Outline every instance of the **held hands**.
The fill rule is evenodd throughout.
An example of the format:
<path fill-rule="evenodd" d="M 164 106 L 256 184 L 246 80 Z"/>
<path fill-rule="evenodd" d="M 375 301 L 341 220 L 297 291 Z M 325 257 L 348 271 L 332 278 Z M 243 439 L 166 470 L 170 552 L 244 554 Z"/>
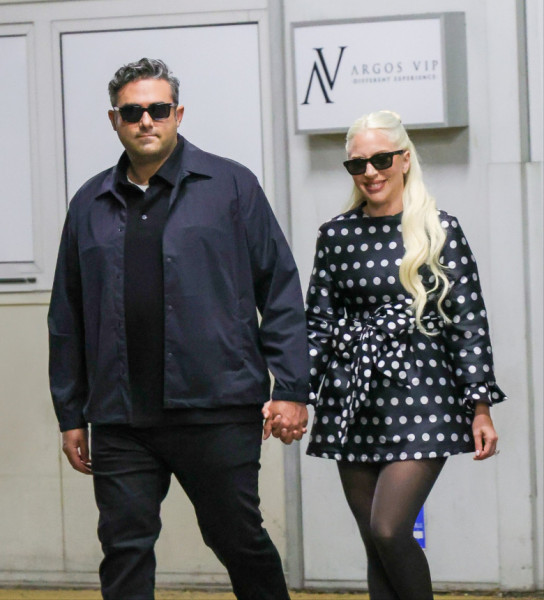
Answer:
<path fill-rule="evenodd" d="M 73 468 L 78 471 L 85 474 L 92 474 L 89 451 L 88 436 L 88 432 L 86 428 L 63 431 L 62 436 L 62 449 L 68 460 Z"/>
<path fill-rule="evenodd" d="M 284 443 L 289 445 L 295 440 L 300 440 L 307 430 L 308 416 L 307 408 L 305 404 L 291 401 L 269 400 L 263 407 L 262 411 L 265 421 L 263 429 L 263 439 L 265 440 L 269 438 L 271 434 L 275 437 L 280 439 Z"/>
<path fill-rule="evenodd" d="M 476 452 L 473 460 L 483 460 L 499 453 L 496 448 L 498 439 L 498 436 L 494 428 L 492 420 L 490 416 L 489 406 L 484 403 L 477 403 L 475 409 L 475 414 L 472 426 Z"/>

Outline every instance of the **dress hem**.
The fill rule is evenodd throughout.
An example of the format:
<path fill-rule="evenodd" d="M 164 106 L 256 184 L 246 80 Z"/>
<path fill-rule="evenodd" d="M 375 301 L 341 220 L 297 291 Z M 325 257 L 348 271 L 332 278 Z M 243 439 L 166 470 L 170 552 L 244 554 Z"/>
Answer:
<path fill-rule="evenodd" d="M 409 460 L 417 460 L 439 458 L 445 458 L 459 454 L 476 452 L 474 447 L 467 446 L 453 450 L 433 451 L 422 452 L 418 451 L 409 453 L 403 452 L 397 455 L 388 454 L 385 456 L 379 456 L 378 460 L 371 455 L 365 455 L 367 458 L 362 458 L 363 455 L 355 455 L 352 453 L 344 454 L 335 450 L 331 451 L 314 451 L 309 448 L 306 453 L 309 456 L 334 460 L 338 462 L 381 463 L 399 462 Z"/>

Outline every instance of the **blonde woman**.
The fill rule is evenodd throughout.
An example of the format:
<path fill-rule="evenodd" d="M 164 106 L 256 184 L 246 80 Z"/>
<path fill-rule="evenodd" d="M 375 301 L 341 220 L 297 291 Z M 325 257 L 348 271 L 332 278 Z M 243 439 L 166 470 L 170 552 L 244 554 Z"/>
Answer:
<path fill-rule="evenodd" d="M 489 406 L 506 398 L 495 382 L 487 321 L 475 260 L 456 218 L 438 209 L 425 188 L 416 152 L 397 114 L 381 110 L 358 119 L 347 133 L 345 168 L 354 179 L 353 207 L 320 227 L 315 262 L 307 298 L 313 400 L 317 406 L 307 454 L 336 460 L 347 501 L 357 522 L 368 556 L 368 586 L 372 600 L 425 600 L 433 598 L 428 562 L 412 534 L 415 519 L 449 455 L 473 451 L 475 460 L 482 460 L 496 454 L 497 436 L 490 415 Z"/>

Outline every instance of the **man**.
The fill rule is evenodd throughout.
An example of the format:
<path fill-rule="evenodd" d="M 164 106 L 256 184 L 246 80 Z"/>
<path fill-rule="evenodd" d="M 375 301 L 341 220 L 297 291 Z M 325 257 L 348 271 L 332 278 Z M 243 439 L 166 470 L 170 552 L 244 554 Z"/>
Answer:
<path fill-rule="evenodd" d="M 109 86 L 112 108 L 108 116 L 125 150 L 117 165 L 84 183 L 70 204 L 61 242 L 49 314 L 51 391 L 63 438 L 63 450 L 74 469 L 92 475 L 99 512 L 99 536 L 105 556 L 99 569 L 104 600 L 151 600 L 154 596 L 155 544 L 161 526 L 159 512 L 173 473 L 194 505 L 203 538 L 227 569 L 237 599 L 281 600 L 289 598 L 278 553 L 264 529 L 259 508 L 258 483 L 263 404 L 267 401 L 265 433 L 288 443 L 301 438 L 307 423 L 308 372 L 305 325 L 299 280 L 293 258 L 256 178 L 240 164 L 203 152 L 176 133 L 185 109 L 178 102 L 179 83 L 162 61 L 145 59 L 119 68 Z M 276 379 L 270 402 L 269 368 Z M 92 463 L 86 431 L 91 424 Z"/>

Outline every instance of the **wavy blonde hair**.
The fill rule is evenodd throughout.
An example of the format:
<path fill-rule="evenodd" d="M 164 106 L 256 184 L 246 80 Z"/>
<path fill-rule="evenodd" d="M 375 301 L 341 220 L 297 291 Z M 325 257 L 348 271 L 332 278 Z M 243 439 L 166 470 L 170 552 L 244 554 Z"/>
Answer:
<path fill-rule="evenodd" d="M 356 135 L 369 129 L 380 129 L 396 147 L 396 149 L 410 151 L 410 167 L 404 178 L 402 228 L 402 235 L 405 252 L 400 265 L 400 282 L 413 298 L 412 310 L 415 316 L 417 328 L 428 336 L 438 333 L 427 330 L 422 322 L 422 316 L 430 295 L 438 293 L 437 307 L 440 314 L 446 322 L 451 322 L 443 310 L 443 302 L 449 291 L 449 282 L 445 272 L 446 267 L 440 263 L 440 254 L 446 239 L 446 235 L 441 225 L 435 201 L 424 185 L 420 163 L 414 146 L 401 122 L 399 115 L 390 111 L 378 111 L 363 116 L 355 121 L 348 131 L 346 138 L 346 151 L 349 157 L 352 141 Z M 434 277 L 433 287 L 426 290 L 419 274 L 419 268 L 426 264 Z M 354 184 L 350 208 L 357 208 L 366 199 L 360 189 Z"/>

